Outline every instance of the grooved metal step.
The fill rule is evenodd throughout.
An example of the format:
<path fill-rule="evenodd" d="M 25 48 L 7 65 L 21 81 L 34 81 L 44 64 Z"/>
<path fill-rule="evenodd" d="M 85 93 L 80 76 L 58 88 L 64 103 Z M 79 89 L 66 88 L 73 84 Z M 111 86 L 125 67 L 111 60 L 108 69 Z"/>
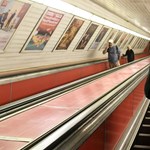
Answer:
<path fill-rule="evenodd" d="M 150 106 L 149 106 L 146 112 L 140 127 L 137 134 L 135 139 L 131 148 L 131 150 L 145 150 L 149 149 L 150 150 Z"/>
<path fill-rule="evenodd" d="M 145 150 L 143 149 L 147 150 L 150 149 L 150 146 L 142 145 L 134 145 L 133 149 L 131 150 L 137 150 L 135 149 L 139 150 L 137 149 L 141 150 Z"/>

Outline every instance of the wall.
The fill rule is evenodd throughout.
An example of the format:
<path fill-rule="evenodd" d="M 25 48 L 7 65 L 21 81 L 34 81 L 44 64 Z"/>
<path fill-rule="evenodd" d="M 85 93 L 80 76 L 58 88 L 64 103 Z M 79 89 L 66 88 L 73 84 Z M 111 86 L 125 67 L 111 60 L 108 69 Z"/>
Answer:
<path fill-rule="evenodd" d="M 108 31 L 97 47 L 97 49 L 91 50 L 89 48 L 98 35 L 102 28 L 102 25 L 96 23 L 92 23 L 98 26 L 91 38 L 84 49 L 76 50 L 76 47 L 83 35 L 88 29 L 92 22 L 88 20 L 75 16 L 74 15 L 50 8 L 41 4 L 35 3 L 29 0 L 25 1 L 25 0 L 18 1 L 19 2 L 25 2 L 31 5 L 29 9 L 23 18 L 17 29 L 13 34 L 9 40 L 5 47 L 0 49 L 0 61 L 1 59 L 0 68 L 0 72 L 30 68 L 45 66 L 49 65 L 53 66 L 54 64 L 58 66 L 62 64 L 79 63 L 77 62 L 84 61 L 99 60 L 107 58 L 107 55 L 102 55 L 103 48 L 100 47 L 107 42 L 112 29 L 108 27 Z M 34 35 L 36 30 L 43 18 L 43 16 L 48 10 L 59 13 L 64 15 L 48 41 L 44 49 L 42 50 L 30 50 L 26 51 L 25 48 L 33 35 Z M 80 29 L 77 33 L 75 37 L 72 41 L 68 48 L 64 50 L 56 50 L 56 46 L 57 46 L 63 35 L 74 18 L 80 19 L 84 21 L 84 22 Z M 144 41 L 143 46 L 139 49 L 135 49 L 135 53 L 141 53 L 146 46 L 149 41 Z M 110 15 L 110 13 L 105 11 L 101 8 L 100 10 L 94 6 L 95 10 L 97 10 L 103 14 Z M 125 23 L 121 19 L 116 17 L 115 22 L 119 22 Z M 84 2 L 84 6 L 88 8 L 87 5 L 89 6 L 91 2 L 87 3 Z M 10 33 L 9 31 L 2 30 L 5 34 Z M 93 8 L 89 7 L 91 11 L 95 12 Z M 80 2 L 81 4 L 83 7 L 83 2 Z M 125 51 L 125 44 L 123 49 Z"/>

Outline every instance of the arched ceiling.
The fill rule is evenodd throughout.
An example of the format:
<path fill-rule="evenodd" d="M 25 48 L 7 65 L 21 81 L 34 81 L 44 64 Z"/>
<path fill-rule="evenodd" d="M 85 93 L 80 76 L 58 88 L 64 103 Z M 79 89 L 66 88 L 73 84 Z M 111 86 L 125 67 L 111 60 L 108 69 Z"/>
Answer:
<path fill-rule="evenodd" d="M 98 5 L 99 5 L 115 14 L 132 23 L 141 28 L 150 33 L 150 0 L 89 0 Z"/>
<path fill-rule="evenodd" d="M 73 0 L 62 0 L 74 5 L 81 6 L 80 4 L 82 3 L 82 4 L 90 2 L 90 4 L 95 4 L 98 6 L 102 7 L 112 13 L 122 18 L 128 22 L 129 22 L 143 30 L 150 34 L 150 0 L 79 0 L 81 1 Z"/>

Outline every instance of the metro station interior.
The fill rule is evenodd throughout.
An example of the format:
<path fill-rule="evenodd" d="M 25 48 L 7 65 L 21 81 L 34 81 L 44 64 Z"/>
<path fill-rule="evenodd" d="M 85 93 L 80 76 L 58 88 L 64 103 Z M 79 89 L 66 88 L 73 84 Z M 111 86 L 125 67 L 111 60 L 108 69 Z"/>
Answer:
<path fill-rule="evenodd" d="M 145 87 L 146 83 L 150 85 L 148 78 L 150 74 L 150 0 L 47 0 L 0 0 L 0 150 L 145 150 L 150 149 L 150 101 L 145 92 Z M 132 56 L 127 52 L 132 51 Z"/>

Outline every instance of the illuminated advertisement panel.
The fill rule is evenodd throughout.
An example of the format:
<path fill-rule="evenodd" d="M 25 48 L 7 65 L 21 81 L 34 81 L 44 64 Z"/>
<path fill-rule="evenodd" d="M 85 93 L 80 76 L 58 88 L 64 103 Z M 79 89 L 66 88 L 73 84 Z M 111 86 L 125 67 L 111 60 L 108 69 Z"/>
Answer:
<path fill-rule="evenodd" d="M 104 29 L 103 27 L 99 34 L 95 41 L 94 41 L 89 49 L 97 49 L 98 46 L 101 41 L 106 34 L 109 29 L 109 28 L 104 27 Z"/>
<path fill-rule="evenodd" d="M 113 29 L 112 31 L 111 29 L 111 32 L 105 40 L 101 46 L 100 49 L 105 49 L 103 48 L 107 47 L 109 39 L 113 39 L 116 34 L 117 30 Z"/>
<path fill-rule="evenodd" d="M 18 27 L 23 18 L 28 10 L 30 6 L 30 4 L 25 3 L 13 0 L 2 0 L 0 3 L 0 49 L 2 49 L 3 50 L 16 30 Z"/>
<path fill-rule="evenodd" d="M 45 14 L 39 25 L 36 29 L 25 49 L 26 50 L 43 50 L 50 38 L 60 21 L 63 16 L 63 14 L 58 13 L 48 10 Z"/>
<path fill-rule="evenodd" d="M 120 31 L 118 31 L 117 36 L 116 34 L 114 41 L 114 43 L 115 45 L 120 38 L 122 34 L 122 32 Z"/>
<path fill-rule="evenodd" d="M 99 25 L 91 24 L 89 28 L 85 34 L 84 35 L 77 47 L 76 49 L 84 49 L 87 44 L 91 38 L 98 26 Z"/>
<path fill-rule="evenodd" d="M 85 21 L 75 18 L 72 22 L 71 24 L 63 36 L 61 40 L 56 49 L 57 50 L 62 50 L 63 48 L 63 50 L 68 48 L 74 38 L 84 22 Z"/>

